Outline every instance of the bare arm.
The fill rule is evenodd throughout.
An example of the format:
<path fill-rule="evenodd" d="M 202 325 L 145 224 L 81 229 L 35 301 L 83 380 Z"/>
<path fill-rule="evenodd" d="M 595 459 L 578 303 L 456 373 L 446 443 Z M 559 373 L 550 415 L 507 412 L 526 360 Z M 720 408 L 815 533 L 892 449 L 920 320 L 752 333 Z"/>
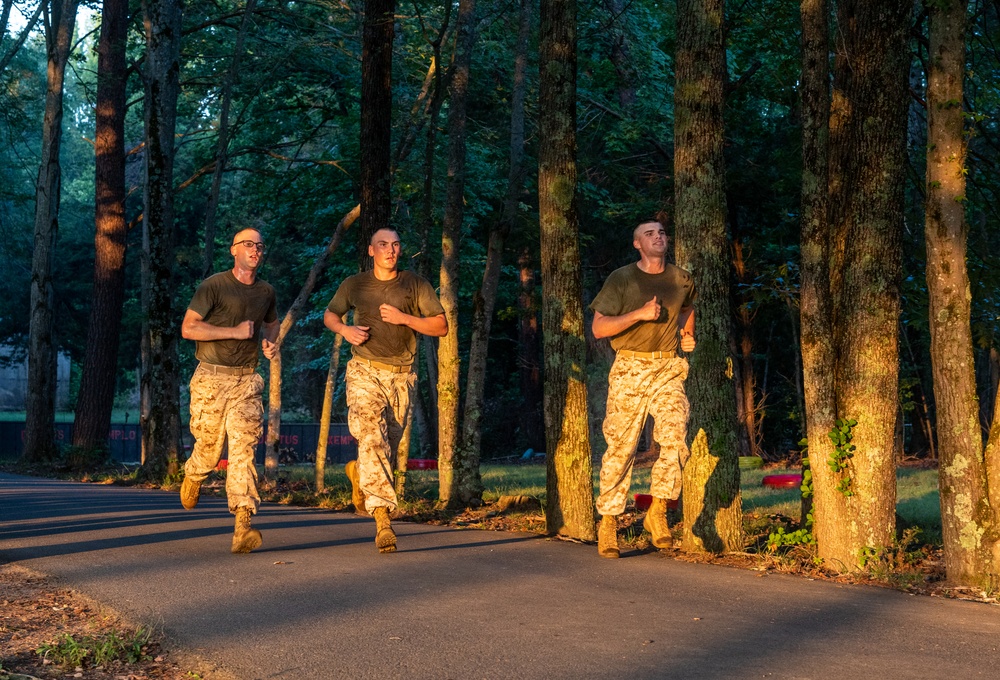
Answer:
<path fill-rule="evenodd" d="M 254 334 L 253 321 L 247 320 L 233 327 L 226 327 L 218 326 L 205 322 L 203 316 L 188 308 L 182 321 L 181 334 L 183 338 L 196 341 L 208 341 L 232 339 L 243 340 L 252 338 Z"/>
<path fill-rule="evenodd" d="M 658 302 L 655 296 L 642 307 L 618 316 L 608 316 L 595 311 L 592 327 L 592 332 L 597 339 L 615 336 L 627 330 L 640 321 L 655 320 L 659 318 L 661 311 L 661 306 Z"/>
<path fill-rule="evenodd" d="M 275 343 L 279 332 L 280 324 L 277 319 L 271 322 L 264 322 L 262 329 L 262 349 L 264 354 L 267 359 L 273 359 L 279 349 Z"/>
<path fill-rule="evenodd" d="M 421 334 L 434 337 L 441 337 L 447 334 L 449 327 L 444 313 L 428 317 L 420 317 L 407 314 L 388 304 L 381 304 L 380 309 L 380 314 L 383 321 L 395 325 L 404 325 Z"/>
<path fill-rule="evenodd" d="M 330 311 L 326 310 L 324 314 L 324 323 L 326 327 L 332 331 L 341 335 L 352 345 L 359 345 L 364 343 L 369 337 L 369 327 L 359 326 L 351 326 L 344 323 L 341 316 Z"/>
<path fill-rule="evenodd" d="M 695 330 L 695 311 L 693 306 L 681 308 L 678 320 L 681 338 L 680 343 L 681 349 L 685 352 L 691 352 L 695 349 L 696 343 L 694 336 Z"/>

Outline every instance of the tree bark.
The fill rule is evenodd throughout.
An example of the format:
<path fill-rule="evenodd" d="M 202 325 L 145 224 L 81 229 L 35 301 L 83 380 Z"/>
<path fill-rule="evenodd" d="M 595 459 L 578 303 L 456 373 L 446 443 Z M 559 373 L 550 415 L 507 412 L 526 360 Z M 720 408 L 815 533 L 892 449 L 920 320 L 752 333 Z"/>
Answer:
<path fill-rule="evenodd" d="M 126 48 L 128 21 L 128 0 L 105 0 L 102 10 L 101 31 L 98 46 L 98 63 L 95 150 L 95 249 L 94 278 L 88 334 L 73 432 L 73 446 L 89 449 L 106 448 L 115 394 L 117 362 L 125 288 L 125 262 L 127 231 L 125 212 L 126 189 L 125 170 L 125 130 L 127 69 Z"/>
<path fill-rule="evenodd" d="M 26 400 L 26 419 L 23 454 L 24 460 L 39 461 L 53 459 L 57 454 L 54 434 L 57 350 L 53 338 L 54 304 L 54 289 L 52 269 L 58 237 L 61 182 L 60 148 L 61 144 L 65 70 L 72 46 L 72 37 L 78 4 L 76 0 L 51 0 L 45 31 L 48 68 L 40 167 L 37 179 L 30 299 L 28 370 L 29 389 Z"/>
<path fill-rule="evenodd" d="M 818 484 L 814 480 L 824 475 L 833 446 L 827 435 L 836 419 L 832 316 L 832 294 L 829 277 L 831 247 L 828 210 L 829 170 L 829 117 L 830 113 L 829 74 L 829 8 L 826 0 L 801 0 L 803 62 L 800 86 L 802 114 L 803 160 L 801 194 L 801 268 L 800 319 L 806 430 L 810 465 L 814 482 L 814 498 L 825 497 L 819 504 L 829 507 L 837 502 L 831 484 Z M 812 529 L 818 540 L 821 535 L 822 525 L 818 524 Z"/>
<path fill-rule="evenodd" d="M 284 340 L 300 316 L 321 275 L 325 270 L 330 257 L 338 248 L 344 234 L 362 214 L 360 203 L 342 217 L 325 249 L 316 259 L 300 291 L 282 319 L 275 343 L 279 352 L 270 362 L 268 412 L 268 432 L 266 440 L 265 467 L 264 475 L 266 480 L 276 479 L 278 467 L 281 419 L 281 390 L 282 384 L 280 351 Z"/>
<path fill-rule="evenodd" d="M 576 185 L 576 0 L 542 0 L 540 13 L 539 150 L 539 209 L 541 240 L 543 296 L 542 314 L 545 366 L 544 411 L 547 448 L 547 482 L 546 518 L 547 532 L 587 540 L 596 540 L 587 400 L 586 347 L 583 320 Z"/>
<path fill-rule="evenodd" d="M 730 309 L 728 242 L 726 232 L 725 164 L 723 153 L 723 92 L 725 77 L 722 0 L 681 0 L 678 4 L 675 104 L 675 152 L 676 257 L 678 265 L 693 274 L 698 294 L 696 311 L 698 345 L 690 359 L 691 369 L 687 384 L 693 430 L 704 430 L 710 455 L 718 460 L 704 469 L 712 472 L 705 480 L 704 507 L 699 511 L 684 504 L 685 532 L 697 532 L 684 538 L 685 546 L 717 552 L 743 549 L 742 515 L 737 444 L 737 424 L 734 411 L 736 393 L 733 381 L 732 328 Z"/>
<path fill-rule="evenodd" d="M 145 115 L 146 145 L 146 175 L 144 191 L 142 274 L 142 306 L 145 313 L 144 334 L 148 349 L 143 368 L 143 388 L 148 397 L 148 411 L 142 415 L 144 455 L 143 476 L 150 479 L 160 479 L 179 472 L 180 432 L 177 341 L 177 314 L 174 308 L 175 235 L 173 189 L 174 145 L 179 85 L 182 2 L 178 0 L 147 0 L 144 4 L 147 43 Z"/>
<path fill-rule="evenodd" d="M 442 229 L 442 257 L 440 271 L 440 298 L 448 323 L 448 333 L 438 340 L 438 417 L 439 501 L 446 505 L 455 505 L 463 501 L 460 487 L 465 486 L 462 474 L 465 470 L 459 457 L 461 453 L 459 446 L 460 358 L 458 343 L 459 317 L 458 311 L 459 259 L 462 222 L 464 215 L 464 197 L 466 146 L 466 116 L 472 49 L 474 42 L 474 0 L 460 0 L 456 29 L 457 36 L 456 51 L 449 88 L 448 136 L 449 152 L 446 204 Z"/>
<path fill-rule="evenodd" d="M 968 230 L 964 212 L 966 184 L 965 175 L 966 148 L 963 106 L 967 0 L 945 0 L 928 5 L 930 50 L 927 83 L 928 125 L 925 228 L 932 368 L 940 450 L 939 479 L 943 539 L 946 573 L 951 582 L 969 586 L 994 587 L 999 576 L 992 552 L 997 542 L 996 516 L 990 502 L 979 415 L 971 325 L 971 292 L 966 263 Z"/>
<path fill-rule="evenodd" d="M 321 412 L 319 436 L 315 457 L 315 483 L 316 493 L 322 493 L 325 488 L 325 471 L 328 446 L 330 420 L 332 411 L 334 390 L 339 367 L 340 353 L 344 337 L 336 333 L 331 354 L 327 376 L 324 388 L 324 395 Z"/>
<path fill-rule="evenodd" d="M 810 284 L 825 292 L 829 303 L 820 316 L 818 305 L 810 309 L 804 294 L 802 336 L 806 383 L 808 434 L 815 495 L 815 530 L 820 556 L 834 569 L 858 570 L 865 549 L 891 545 L 895 536 L 895 428 L 898 411 L 898 347 L 899 295 L 909 56 L 907 37 L 912 2 L 896 0 L 890 3 L 841 2 L 838 6 L 838 38 L 829 129 L 828 230 L 822 237 L 830 251 L 822 270 L 830 284 L 813 279 L 821 269 L 810 262 Z M 852 449 L 837 452 L 826 438 L 839 422 L 858 421 L 850 431 Z M 805 293 L 807 250 L 816 245 L 803 224 L 803 288 Z M 822 347 L 829 357 L 818 357 L 810 353 Z M 819 327 L 827 336 L 815 344 Z M 832 467 L 840 454 L 840 470 Z"/>
<path fill-rule="evenodd" d="M 359 268 L 363 271 L 371 268 L 371 260 L 367 250 L 371 237 L 378 229 L 390 227 L 391 200 L 390 157 L 392 123 L 392 52 L 394 36 L 395 0 L 365 0 L 363 31 L 360 135 L 361 142 L 360 194 L 361 212 L 359 236 Z"/>

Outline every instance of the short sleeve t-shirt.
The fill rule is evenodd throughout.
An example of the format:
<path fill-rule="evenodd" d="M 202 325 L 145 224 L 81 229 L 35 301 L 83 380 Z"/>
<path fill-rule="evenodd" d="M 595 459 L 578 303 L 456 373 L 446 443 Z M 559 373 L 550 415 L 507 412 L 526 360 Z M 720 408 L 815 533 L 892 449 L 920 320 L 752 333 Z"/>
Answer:
<path fill-rule="evenodd" d="M 208 341 L 196 341 L 196 357 L 201 361 L 218 365 L 238 367 L 256 367 L 258 360 L 258 349 L 262 324 L 276 321 L 276 296 L 273 286 L 258 278 L 253 284 L 243 284 L 230 270 L 212 275 L 203 281 L 196 290 L 188 308 L 202 316 L 204 322 L 221 327 L 232 327 L 247 320 L 254 321 L 254 335 L 251 339 L 239 340 L 231 339 Z"/>
<path fill-rule="evenodd" d="M 661 306 L 661 317 L 654 321 L 641 321 L 611 339 L 612 349 L 645 352 L 677 350 L 678 319 L 681 308 L 691 306 L 696 298 L 696 294 L 693 278 L 689 272 L 671 264 L 666 264 L 663 273 L 649 274 L 641 270 L 636 262 L 613 271 L 599 293 L 590 305 L 590 309 L 606 316 L 619 316 L 639 308 L 656 296 Z"/>
<path fill-rule="evenodd" d="M 369 340 L 358 346 L 352 346 L 352 354 L 362 358 L 400 366 L 412 365 L 416 351 L 416 333 L 407 326 L 390 324 L 382 321 L 379 309 L 381 304 L 387 303 L 407 314 L 420 317 L 436 316 L 445 312 L 431 285 L 426 279 L 403 269 L 394 279 L 383 281 L 377 279 L 371 270 L 351 276 L 343 281 L 328 306 L 329 311 L 343 318 L 349 310 L 354 310 L 353 325 L 369 327 Z"/>

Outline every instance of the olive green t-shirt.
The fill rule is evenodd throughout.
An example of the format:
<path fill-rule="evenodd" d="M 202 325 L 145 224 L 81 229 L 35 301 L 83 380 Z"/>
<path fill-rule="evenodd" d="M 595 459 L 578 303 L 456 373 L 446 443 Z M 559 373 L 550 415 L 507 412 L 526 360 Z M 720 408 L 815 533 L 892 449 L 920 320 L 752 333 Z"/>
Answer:
<path fill-rule="evenodd" d="M 349 277 L 342 282 L 328 306 L 329 311 L 339 316 L 346 324 L 345 316 L 349 310 L 355 310 L 352 325 L 369 327 L 369 339 L 358 346 L 352 346 L 352 354 L 359 357 L 403 367 L 413 363 L 416 350 L 416 333 L 407 326 L 390 324 L 382 321 L 379 309 L 381 304 L 387 303 L 407 314 L 420 317 L 436 316 L 445 312 L 431 285 L 425 278 L 404 269 L 393 280 L 379 281 L 372 271 L 363 272 Z"/>
<path fill-rule="evenodd" d="M 188 308 L 202 316 L 205 322 L 219 327 L 232 327 L 247 320 L 254 321 L 254 335 L 251 339 L 239 340 L 231 339 L 208 341 L 196 341 L 196 357 L 201 361 L 218 365 L 238 367 L 253 367 L 257 365 L 262 322 L 270 323 L 277 319 L 275 290 L 272 286 L 259 278 L 249 285 L 243 283 L 229 270 L 210 276 L 199 285 Z"/>
<path fill-rule="evenodd" d="M 612 349 L 643 352 L 664 351 L 676 351 L 678 344 L 678 319 L 681 307 L 691 307 L 696 297 L 693 279 L 690 273 L 672 264 L 666 264 L 663 273 L 649 274 L 642 271 L 636 262 L 613 271 L 589 308 L 606 316 L 619 316 L 639 308 L 656 296 L 661 306 L 660 319 L 653 321 L 641 321 L 611 339 Z"/>

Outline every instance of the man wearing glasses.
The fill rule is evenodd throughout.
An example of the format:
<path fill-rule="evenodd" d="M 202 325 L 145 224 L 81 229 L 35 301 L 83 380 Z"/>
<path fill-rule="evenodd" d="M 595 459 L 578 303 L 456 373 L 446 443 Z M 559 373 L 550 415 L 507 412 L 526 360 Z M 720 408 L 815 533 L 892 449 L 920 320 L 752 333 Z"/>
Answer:
<path fill-rule="evenodd" d="M 390 525 L 390 513 L 398 507 L 393 478 L 397 451 L 406 422 L 410 399 L 416 378 L 411 368 L 416 352 L 416 333 L 439 337 L 447 333 L 448 327 L 443 308 L 429 282 L 413 272 L 397 269 L 401 248 L 399 236 L 395 230 L 384 228 L 373 233 L 367 252 L 373 259 L 373 269 L 349 277 L 339 286 L 324 315 L 325 326 L 352 344 L 352 358 L 346 367 L 346 383 L 349 430 L 358 442 L 357 482 L 364 509 L 376 519 L 376 546 L 381 554 L 396 551 L 396 537 Z M 344 321 L 351 309 L 354 315 L 351 326 Z"/>
<path fill-rule="evenodd" d="M 235 516 L 235 528 L 231 549 L 232 553 L 248 553 L 262 544 L 261 532 L 251 527 L 251 517 L 259 507 L 255 453 L 263 428 L 263 379 L 256 371 L 259 343 L 266 358 L 272 359 L 278 350 L 274 343 L 279 329 L 274 288 L 256 276 L 264 250 L 261 234 L 255 229 L 242 229 L 234 235 L 230 251 L 234 258 L 234 268 L 210 276 L 199 285 L 186 312 L 181 329 L 182 338 L 196 341 L 196 357 L 199 361 L 190 383 L 190 430 L 195 440 L 191 455 L 185 465 L 185 474 L 180 492 L 181 505 L 192 510 L 198 503 L 201 484 L 218 463 L 228 438 L 228 462 L 226 487 L 229 509 Z"/>

